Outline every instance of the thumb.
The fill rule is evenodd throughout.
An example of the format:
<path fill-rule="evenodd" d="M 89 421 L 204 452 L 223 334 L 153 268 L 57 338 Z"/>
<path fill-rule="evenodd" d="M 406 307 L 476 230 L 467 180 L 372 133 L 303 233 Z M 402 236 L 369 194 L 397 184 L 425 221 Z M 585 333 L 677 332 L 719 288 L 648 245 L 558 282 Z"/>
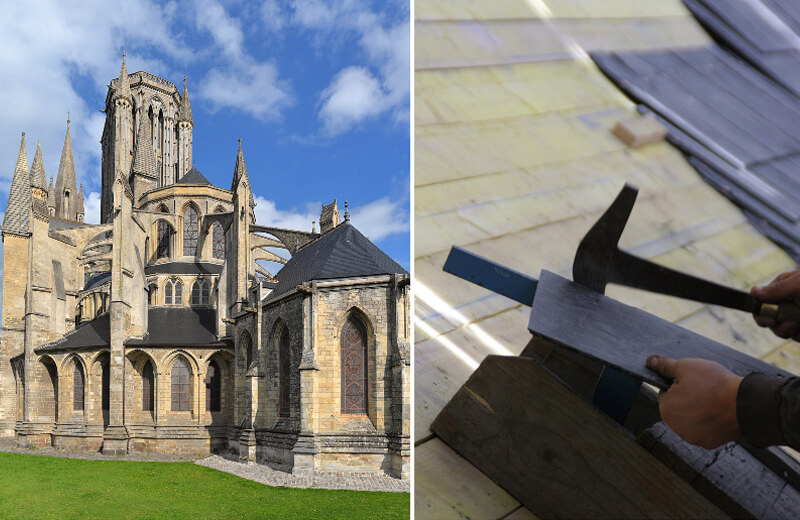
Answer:
<path fill-rule="evenodd" d="M 666 356 L 652 355 L 647 358 L 646 363 L 647 367 L 657 372 L 667 379 L 676 379 L 677 367 L 677 360 Z"/>
<path fill-rule="evenodd" d="M 751 293 L 757 300 L 768 302 L 777 302 L 794 301 L 797 296 L 800 296 L 800 276 L 794 275 L 777 279 L 768 285 L 764 286 L 756 286 L 752 288 Z"/>

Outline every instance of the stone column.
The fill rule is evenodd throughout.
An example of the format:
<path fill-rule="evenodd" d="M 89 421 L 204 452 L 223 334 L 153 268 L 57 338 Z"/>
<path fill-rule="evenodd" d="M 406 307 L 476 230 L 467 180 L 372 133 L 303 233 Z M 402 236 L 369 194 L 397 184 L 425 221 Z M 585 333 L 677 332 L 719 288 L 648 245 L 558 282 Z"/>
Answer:
<path fill-rule="evenodd" d="M 314 405 L 314 397 L 316 393 L 316 380 L 319 369 L 314 358 L 317 336 L 317 305 L 318 295 L 316 282 L 312 282 L 311 287 L 304 290 L 306 294 L 303 300 L 303 343 L 302 356 L 299 368 L 300 372 L 300 432 L 293 450 L 293 474 L 308 474 L 317 470 L 316 454 L 320 452 L 314 436 L 317 429 L 316 412 Z"/>

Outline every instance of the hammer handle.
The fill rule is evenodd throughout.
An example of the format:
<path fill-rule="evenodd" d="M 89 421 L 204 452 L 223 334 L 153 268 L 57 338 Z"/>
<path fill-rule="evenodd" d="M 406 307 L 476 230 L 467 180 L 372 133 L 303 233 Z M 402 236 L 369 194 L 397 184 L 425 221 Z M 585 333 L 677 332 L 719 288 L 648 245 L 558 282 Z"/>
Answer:
<path fill-rule="evenodd" d="M 774 318 L 777 323 L 782 323 L 788 321 L 793 321 L 800 324 L 800 306 L 794 303 L 786 302 L 781 304 L 765 303 L 759 303 L 756 307 L 754 314 L 756 316 L 765 316 Z"/>

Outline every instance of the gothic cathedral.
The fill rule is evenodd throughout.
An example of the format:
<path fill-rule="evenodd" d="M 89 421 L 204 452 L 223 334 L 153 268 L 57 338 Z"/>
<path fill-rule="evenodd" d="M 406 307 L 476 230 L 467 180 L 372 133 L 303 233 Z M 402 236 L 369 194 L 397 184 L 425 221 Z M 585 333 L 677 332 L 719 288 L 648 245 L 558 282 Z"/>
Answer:
<path fill-rule="evenodd" d="M 319 231 L 288 230 L 256 224 L 251 184 L 240 141 L 229 189 L 212 185 L 192 163 L 193 119 L 185 77 L 182 92 L 172 83 L 145 72 L 127 73 L 124 55 L 120 75 L 108 86 L 102 142 L 101 225 L 85 224 L 83 186 L 78 190 L 68 122 L 57 178 L 47 181 L 39 146 L 29 170 L 24 132 L 3 222 L 2 333 L 0 337 L 0 436 L 15 436 L 20 446 L 51 446 L 116 454 L 140 451 L 197 453 L 230 450 L 246 461 L 278 464 L 296 473 L 323 471 L 383 472 L 408 479 L 410 450 L 409 274 L 359 232 L 346 212 L 341 220 L 336 202 L 322 207 Z M 267 272 L 259 259 L 284 264 L 276 273 Z M 275 247 L 289 255 L 274 254 Z"/>

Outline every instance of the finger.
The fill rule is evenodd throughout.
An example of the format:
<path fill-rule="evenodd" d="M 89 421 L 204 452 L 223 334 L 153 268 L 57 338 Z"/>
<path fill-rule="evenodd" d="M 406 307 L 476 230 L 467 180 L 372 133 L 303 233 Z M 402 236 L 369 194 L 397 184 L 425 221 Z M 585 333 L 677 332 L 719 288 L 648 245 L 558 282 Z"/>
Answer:
<path fill-rule="evenodd" d="M 788 275 L 782 278 L 780 276 L 774 281 L 768 285 L 764 286 L 756 286 L 751 289 L 751 294 L 760 301 L 773 302 L 792 301 L 800 292 L 800 271 L 795 271 L 788 273 L 783 273 Z"/>
<path fill-rule="evenodd" d="M 755 316 L 755 320 L 758 325 L 762 327 L 767 327 L 771 328 L 777 325 L 777 323 L 773 317 L 760 315 L 759 316 Z"/>
<path fill-rule="evenodd" d="M 774 334 L 782 338 L 789 338 L 797 334 L 800 329 L 800 325 L 796 322 L 792 321 L 788 321 L 779 324 L 771 328 Z"/>
<path fill-rule="evenodd" d="M 667 379 L 675 379 L 677 370 L 676 371 L 677 360 L 665 356 L 657 355 L 652 355 L 647 358 L 646 366 L 657 372 Z"/>

